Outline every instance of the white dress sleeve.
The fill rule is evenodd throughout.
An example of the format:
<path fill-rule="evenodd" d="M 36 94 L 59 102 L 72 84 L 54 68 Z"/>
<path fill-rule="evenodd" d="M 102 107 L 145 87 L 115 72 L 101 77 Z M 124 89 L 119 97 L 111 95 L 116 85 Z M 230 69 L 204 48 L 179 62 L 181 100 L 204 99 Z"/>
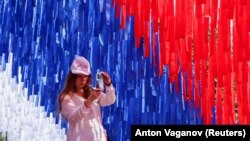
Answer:
<path fill-rule="evenodd" d="M 106 94 L 102 93 L 99 100 L 101 106 L 108 106 L 114 103 L 116 99 L 115 90 L 115 89 L 112 84 L 110 86 L 106 86 Z"/>
<path fill-rule="evenodd" d="M 62 105 L 62 115 L 70 122 L 71 122 L 75 123 L 79 121 L 83 118 L 85 117 L 89 118 L 89 113 L 91 112 L 91 108 L 87 108 L 84 103 L 80 105 L 76 105 L 70 96 L 66 95 L 63 99 L 62 103 L 61 107 Z"/>

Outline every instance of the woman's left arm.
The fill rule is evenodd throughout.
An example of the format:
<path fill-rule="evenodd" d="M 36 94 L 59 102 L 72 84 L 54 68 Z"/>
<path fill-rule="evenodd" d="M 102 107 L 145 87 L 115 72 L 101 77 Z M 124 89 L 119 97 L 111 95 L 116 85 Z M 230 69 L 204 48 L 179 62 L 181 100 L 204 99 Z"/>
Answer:
<path fill-rule="evenodd" d="M 110 86 L 106 86 L 106 93 L 101 93 L 99 100 L 101 106 L 107 106 L 112 105 L 115 101 L 116 100 L 115 89 L 113 85 L 111 84 Z"/>
<path fill-rule="evenodd" d="M 113 87 L 111 79 L 108 73 L 101 71 L 100 73 L 103 77 L 104 82 L 106 86 L 106 94 L 102 93 L 99 99 L 100 105 L 102 106 L 106 106 L 110 105 L 114 103 L 116 99 L 115 90 L 114 85 Z"/>

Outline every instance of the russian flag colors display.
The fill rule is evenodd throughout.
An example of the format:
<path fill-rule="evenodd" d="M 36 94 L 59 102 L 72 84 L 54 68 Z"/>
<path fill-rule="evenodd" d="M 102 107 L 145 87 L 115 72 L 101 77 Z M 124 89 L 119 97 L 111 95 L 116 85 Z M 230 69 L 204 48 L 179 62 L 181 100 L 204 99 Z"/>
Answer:
<path fill-rule="evenodd" d="M 8 134 L 10 141 L 19 138 L 26 140 L 35 135 L 41 137 L 43 133 L 50 131 L 50 135 L 43 140 L 65 140 L 65 132 L 67 128 L 67 122 L 57 115 L 57 98 L 62 88 L 72 61 L 75 55 L 81 55 L 90 60 L 92 76 L 101 70 L 107 71 L 111 77 L 116 91 L 117 99 L 114 105 L 102 109 L 104 125 L 112 139 L 120 141 L 130 140 L 130 126 L 134 124 L 169 125 L 246 125 L 250 123 L 250 13 L 250 0 L 244 0 L 63 0 L 59 1 L 43 0 L 1 0 L 0 5 L 0 86 L 0 132 Z"/>

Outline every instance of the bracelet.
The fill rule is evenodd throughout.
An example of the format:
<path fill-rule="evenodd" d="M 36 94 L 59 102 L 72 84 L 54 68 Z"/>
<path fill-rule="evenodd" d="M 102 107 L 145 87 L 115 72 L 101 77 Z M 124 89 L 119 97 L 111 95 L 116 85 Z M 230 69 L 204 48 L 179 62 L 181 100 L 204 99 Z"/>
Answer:
<path fill-rule="evenodd" d="M 105 83 L 106 86 L 110 86 L 112 84 L 112 80 L 111 79 L 110 83 L 106 84 L 108 83 Z"/>

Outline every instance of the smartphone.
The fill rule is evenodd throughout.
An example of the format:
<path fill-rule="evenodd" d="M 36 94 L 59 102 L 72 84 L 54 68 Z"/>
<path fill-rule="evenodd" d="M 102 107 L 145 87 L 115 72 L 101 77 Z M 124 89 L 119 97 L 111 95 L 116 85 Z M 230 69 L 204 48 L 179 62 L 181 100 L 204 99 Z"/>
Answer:
<path fill-rule="evenodd" d="M 104 84 L 103 75 L 99 73 L 96 75 L 96 88 L 98 88 L 102 91 L 104 91 Z"/>

